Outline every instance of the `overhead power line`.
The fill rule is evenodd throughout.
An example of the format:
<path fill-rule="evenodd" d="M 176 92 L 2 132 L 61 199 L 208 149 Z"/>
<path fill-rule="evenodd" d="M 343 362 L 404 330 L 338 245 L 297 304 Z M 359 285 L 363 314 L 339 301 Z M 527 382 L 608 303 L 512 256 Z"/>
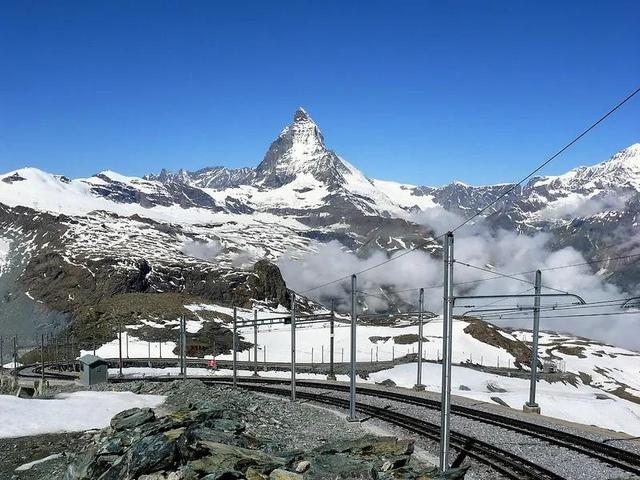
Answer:
<path fill-rule="evenodd" d="M 576 136 L 568 143 L 555 153 L 545 160 L 529 173 L 523 177 L 517 182 L 511 185 L 501 194 L 475 213 L 453 228 L 447 230 L 454 233 L 490 208 L 515 189 L 537 173 L 556 158 L 567 150 L 600 124 L 640 92 L 640 87 L 638 87 L 603 115 Z M 364 269 L 353 273 L 359 275 L 380 267 L 405 256 L 419 249 L 421 245 L 416 245 L 410 249 Z M 352 274 L 348 274 L 305 290 L 300 292 L 304 294 L 339 282 L 350 278 Z M 435 241 L 444 237 L 446 232 L 431 239 Z"/>
<path fill-rule="evenodd" d="M 546 316 L 541 316 L 540 319 L 566 318 L 596 317 L 603 316 L 633 315 L 640 315 L 640 312 L 607 312 L 603 313 L 581 314 L 558 315 Z M 500 316 L 495 316 L 490 318 L 493 320 L 501 320 Z M 518 320 L 518 318 L 510 317 L 509 316 L 508 320 Z M 484 319 L 489 316 L 483 316 Z"/>
<path fill-rule="evenodd" d="M 531 281 L 524 279 L 518 277 L 513 274 L 506 274 L 490 269 L 477 266 L 467 263 L 456 260 L 454 260 L 455 263 L 474 269 L 489 273 L 493 273 L 500 277 L 507 278 L 515 280 L 532 285 L 535 285 L 535 283 Z M 541 287 L 561 293 L 569 293 L 566 291 L 562 290 L 551 287 L 545 285 L 541 285 Z"/>
<path fill-rule="evenodd" d="M 610 262 L 608 261 L 640 257 L 640 254 L 630 254 L 621 256 L 609 257 L 603 259 L 578 263 L 556 266 L 540 269 L 542 272 L 582 266 Z M 484 282 L 512 276 L 518 276 L 535 273 L 537 270 L 530 270 L 521 272 L 506 274 L 497 274 L 491 277 L 487 277 L 478 279 L 459 282 L 452 284 L 455 286 L 465 285 Z M 441 284 L 434 284 L 422 287 L 418 287 L 396 290 L 385 290 L 386 293 L 402 293 L 412 291 L 416 291 L 421 288 L 428 289 L 442 288 L 444 284 L 440 283 Z M 487 269 L 486 271 L 490 273 L 498 273 Z M 528 283 L 533 283 L 520 279 L 516 279 Z M 456 260 L 455 262 L 462 264 L 464 263 Z M 481 267 L 475 267 L 473 268 L 481 269 Z M 560 293 L 566 293 L 568 292 L 560 291 Z M 551 289 L 551 287 L 545 287 Z"/>

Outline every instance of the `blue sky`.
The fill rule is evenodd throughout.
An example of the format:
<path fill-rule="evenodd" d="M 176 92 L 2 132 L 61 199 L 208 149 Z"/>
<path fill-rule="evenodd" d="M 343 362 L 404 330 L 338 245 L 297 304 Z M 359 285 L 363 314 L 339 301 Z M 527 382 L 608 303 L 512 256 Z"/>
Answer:
<path fill-rule="evenodd" d="M 303 105 L 321 126 L 328 145 L 371 177 L 434 185 L 460 180 L 472 184 L 512 181 L 525 173 L 640 84 L 640 3 L 636 1 L 566 1 L 542 2 L 504 1 L 427 2 L 261 1 L 251 2 L 169 1 L 14 1 L 0 2 L 0 172 L 29 165 L 75 177 L 110 169 L 135 176 L 165 168 L 197 169 L 208 165 L 255 166 L 298 105 Z M 578 165 L 594 163 L 640 139 L 640 98 L 636 99 L 543 172 L 560 173 Z"/>

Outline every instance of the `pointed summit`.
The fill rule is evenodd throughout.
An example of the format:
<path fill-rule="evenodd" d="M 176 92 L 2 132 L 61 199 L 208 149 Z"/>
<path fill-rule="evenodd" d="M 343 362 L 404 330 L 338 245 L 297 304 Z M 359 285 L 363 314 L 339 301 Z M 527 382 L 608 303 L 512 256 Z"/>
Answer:
<path fill-rule="evenodd" d="M 347 174 L 350 170 L 336 154 L 325 146 L 324 139 L 318 126 L 304 108 L 300 107 L 294 112 L 293 123 L 284 128 L 276 140 L 272 143 L 263 160 L 256 169 L 257 179 L 261 185 L 271 188 L 276 188 L 289 183 L 302 174 L 310 174 L 316 179 L 328 184 L 343 183 L 343 174 Z"/>
<path fill-rule="evenodd" d="M 293 119 L 294 123 L 301 122 L 310 121 L 314 123 L 310 116 L 309 115 L 303 107 L 299 107 L 294 114 L 294 118 Z"/>

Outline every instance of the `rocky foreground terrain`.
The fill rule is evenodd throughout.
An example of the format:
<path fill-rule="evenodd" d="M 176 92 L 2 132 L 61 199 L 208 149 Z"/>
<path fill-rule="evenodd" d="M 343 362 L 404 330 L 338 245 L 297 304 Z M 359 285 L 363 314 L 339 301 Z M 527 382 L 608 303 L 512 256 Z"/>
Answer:
<path fill-rule="evenodd" d="M 414 440 L 374 435 L 359 424 L 350 424 L 342 417 L 309 405 L 297 404 L 244 392 L 237 392 L 227 387 L 209 387 L 198 381 L 165 383 L 149 383 L 133 382 L 108 387 L 148 394 L 167 395 L 166 403 L 156 410 L 135 408 L 117 414 L 111 421 L 110 427 L 99 431 L 0 440 L 0 477 L 9 479 L 76 480 L 105 480 L 128 479 L 153 480 L 218 480 L 241 479 L 255 480 L 334 479 L 350 478 L 373 479 L 409 479 L 464 478 L 465 469 L 456 470 L 445 476 L 439 476 L 435 467 L 421 463 L 412 457 Z M 52 459 L 22 471 L 16 470 L 19 466 L 54 454 Z"/>

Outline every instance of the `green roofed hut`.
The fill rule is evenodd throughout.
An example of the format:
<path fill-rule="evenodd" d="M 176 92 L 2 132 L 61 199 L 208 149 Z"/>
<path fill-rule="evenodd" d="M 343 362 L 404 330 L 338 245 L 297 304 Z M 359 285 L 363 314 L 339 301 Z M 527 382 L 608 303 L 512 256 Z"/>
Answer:
<path fill-rule="evenodd" d="M 83 356 L 79 359 L 81 366 L 81 371 L 79 380 L 82 385 L 90 386 L 108 382 L 108 364 L 103 358 L 88 354 Z"/>

